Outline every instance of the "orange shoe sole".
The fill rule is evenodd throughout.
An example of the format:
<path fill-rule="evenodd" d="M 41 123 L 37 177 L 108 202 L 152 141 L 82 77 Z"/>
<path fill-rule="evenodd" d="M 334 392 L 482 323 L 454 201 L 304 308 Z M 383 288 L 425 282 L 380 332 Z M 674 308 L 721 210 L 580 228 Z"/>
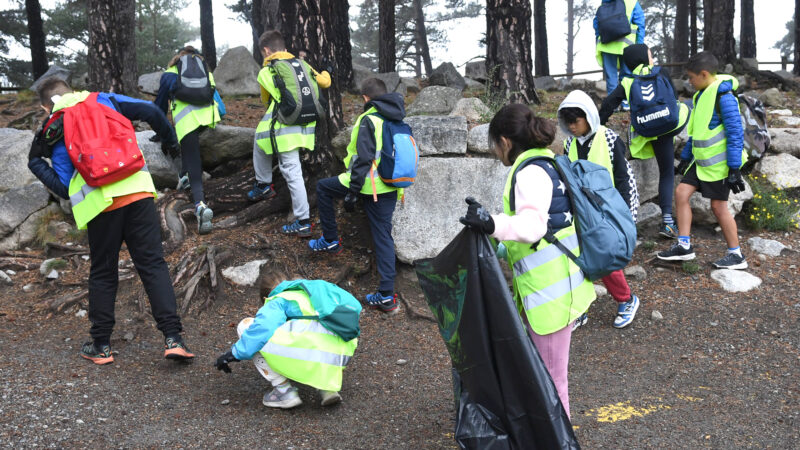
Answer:
<path fill-rule="evenodd" d="M 103 365 L 110 364 L 114 362 L 114 360 L 113 356 L 105 357 L 90 357 L 83 354 L 79 355 L 85 359 L 92 361 L 95 364 L 99 365 Z"/>
<path fill-rule="evenodd" d="M 174 348 L 170 349 L 166 349 L 163 356 L 167 359 L 178 360 L 191 360 L 196 356 L 192 353 L 188 352 L 182 348 Z"/>

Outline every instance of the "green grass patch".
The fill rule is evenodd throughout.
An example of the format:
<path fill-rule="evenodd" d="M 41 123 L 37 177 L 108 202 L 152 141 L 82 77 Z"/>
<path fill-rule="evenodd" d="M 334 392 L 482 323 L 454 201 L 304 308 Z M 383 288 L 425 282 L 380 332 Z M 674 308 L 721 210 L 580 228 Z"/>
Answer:
<path fill-rule="evenodd" d="M 58 258 L 60 259 L 54 259 L 48 262 L 49 263 L 45 266 L 46 270 L 46 274 L 53 270 L 59 270 L 59 271 L 67 267 L 68 263 L 66 260 L 62 259 Z"/>
<path fill-rule="evenodd" d="M 800 207 L 800 202 L 797 197 L 789 192 L 773 185 L 767 180 L 765 175 L 748 175 L 747 180 L 753 191 L 754 197 L 745 207 L 744 215 L 747 226 L 754 230 L 785 231 L 794 228 L 800 228 L 796 215 Z"/>
<path fill-rule="evenodd" d="M 690 274 L 694 274 L 700 271 L 701 267 L 700 266 L 697 262 L 693 261 L 686 261 L 682 263 L 681 267 L 684 272 Z"/>
<path fill-rule="evenodd" d="M 652 241 L 646 241 L 642 243 L 642 245 L 643 249 L 649 252 L 653 251 L 656 247 L 656 242 Z"/>

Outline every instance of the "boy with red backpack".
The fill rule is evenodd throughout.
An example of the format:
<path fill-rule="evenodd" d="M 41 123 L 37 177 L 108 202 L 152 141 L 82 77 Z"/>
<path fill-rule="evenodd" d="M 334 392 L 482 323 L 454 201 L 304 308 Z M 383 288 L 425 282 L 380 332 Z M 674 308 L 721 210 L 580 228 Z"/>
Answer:
<path fill-rule="evenodd" d="M 162 139 L 162 151 L 174 150 L 177 145 L 175 133 L 163 113 L 152 103 L 116 94 L 105 93 L 73 92 L 67 83 L 57 78 L 48 78 L 41 83 L 38 92 L 42 106 L 52 117 L 35 136 L 29 155 L 28 167 L 48 188 L 61 197 L 70 200 L 77 228 L 88 230 L 91 264 L 89 279 L 89 318 L 92 324 L 90 332 L 92 340 L 83 345 L 79 355 L 100 365 L 114 362 L 110 346 L 110 339 L 115 321 L 114 306 L 118 283 L 118 262 L 121 243 L 125 242 L 147 293 L 158 329 L 165 335 L 164 358 L 190 362 L 194 357 L 181 338 L 182 326 L 167 265 L 163 256 L 159 223 L 154 204 L 155 188 L 137 144 L 130 120 L 145 120 Z M 43 158 L 51 159 L 51 167 Z"/>

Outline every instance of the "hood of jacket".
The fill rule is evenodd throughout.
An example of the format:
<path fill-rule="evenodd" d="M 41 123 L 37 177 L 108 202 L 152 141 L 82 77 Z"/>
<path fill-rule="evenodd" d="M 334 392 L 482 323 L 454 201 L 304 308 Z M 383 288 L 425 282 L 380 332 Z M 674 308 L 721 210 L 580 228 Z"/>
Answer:
<path fill-rule="evenodd" d="M 576 90 L 569 93 L 559 106 L 559 111 L 564 108 L 580 108 L 586 115 L 587 121 L 590 127 L 590 132 L 583 136 L 575 136 L 581 144 L 593 137 L 600 125 L 599 112 L 591 97 L 583 91 Z M 559 113 L 558 120 L 560 128 L 567 136 L 573 135 Z"/>
<path fill-rule="evenodd" d="M 400 121 L 406 116 L 403 96 L 395 92 L 379 96 L 367 102 L 364 107 L 364 111 L 366 111 L 371 107 L 375 107 L 380 115 L 389 120 Z"/>

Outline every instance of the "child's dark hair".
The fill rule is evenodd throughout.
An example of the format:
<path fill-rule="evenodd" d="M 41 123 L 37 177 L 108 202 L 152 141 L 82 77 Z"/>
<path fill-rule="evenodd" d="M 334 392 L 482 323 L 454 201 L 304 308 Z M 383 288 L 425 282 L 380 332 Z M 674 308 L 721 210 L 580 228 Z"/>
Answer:
<path fill-rule="evenodd" d="M 694 74 L 698 74 L 704 70 L 713 75 L 717 74 L 719 66 L 719 62 L 716 56 L 712 53 L 708 51 L 704 51 L 696 54 L 689 58 L 686 65 L 686 69 Z"/>
<path fill-rule="evenodd" d="M 536 116 L 528 106 L 521 104 L 511 104 L 503 107 L 494 117 L 490 123 L 489 130 L 489 139 L 491 144 L 497 145 L 501 136 L 511 140 L 512 148 L 509 154 L 509 159 L 512 163 L 519 154 L 529 149 L 546 147 L 551 144 L 555 136 L 555 128 L 552 122 L 546 119 Z"/>
<path fill-rule="evenodd" d="M 576 107 L 566 107 L 559 110 L 558 114 L 566 124 L 572 124 L 576 122 L 578 118 L 586 119 L 586 114 L 584 110 L 580 108 Z"/>
<path fill-rule="evenodd" d="M 260 302 L 263 303 L 264 298 L 283 281 L 300 278 L 297 276 L 293 276 L 287 275 L 282 266 L 275 263 L 263 265 L 260 274 L 260 279 L 258 283 L 260 296 Z"/>
<path fill-rule="evenodd" d="M 387 93 L 387 88 L 385 83 L 381 80 L 377 78 L 371 77 L 373 78 L 368 78 L 362 82 L 361 87 L 361 94 L 371 99 L 378 97 Z"/>
<path fill-rule="evenodd" d="M 172 58 L 168 64 L 168 67 L 176 66 L 181 57 L 185 55 L 190 55 L 194 54 L 203 59 L 202 55 L 192 46 L 188 45 L 183 48 Z"/>
<path fill-rule="evenodd" d="M 259 41 L 259 49 L 266 48 L 274 52 L 286 50 L 285 42 L 283 37 L 280 31 L 276 30 L 268 30 L 261 34 Z"/>
<path fill-rule="evenodd" d="M 62 95 L 73 91 L 67 82 L 54 76 L 51 76 L 43 80 L 42 80 L 37 88 L 37 92 L 41 104 L 46 107 L 51 109 L 54 105 L 51 98 L 55 95 Z"/>

